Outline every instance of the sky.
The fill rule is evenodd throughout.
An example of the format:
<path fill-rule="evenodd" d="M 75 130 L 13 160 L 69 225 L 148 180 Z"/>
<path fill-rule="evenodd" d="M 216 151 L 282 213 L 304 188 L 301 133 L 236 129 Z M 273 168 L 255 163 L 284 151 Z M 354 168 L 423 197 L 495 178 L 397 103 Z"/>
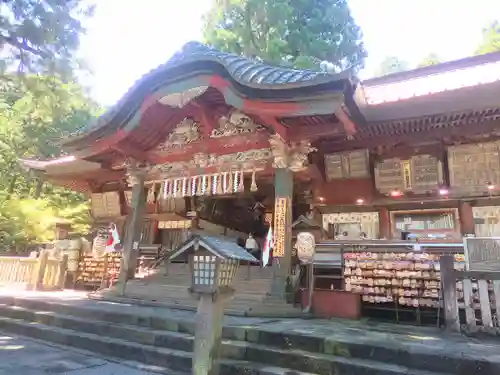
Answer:
<path fill-rule="evenodd" d="M 131 0 L 99 0 L 97 4 L 95 16 L 86 25 L 88 31 L 82 40 L 81 55 L 87 62 L 93 74 L 84 77 L 83 83 L 90 86 L 93 99 L 106 106 L 114 104 L 139 77 L 163 63 L 185 43 L 192 40 L 201 40 L 202 17 L 214 0 L 143 0 L 139 2 Z M 500 0 L 392 0 L 348 0 L 355 21 L 361 26 L 368 55 L 361 78 L 369 78 L 385 57 L 394 55 L 409 62 L 413 67 L 429 53 L 436 53 L 443 62 L 471 55 L 481 39 L 481 29 L 494 20 L 500 20 Z"/>

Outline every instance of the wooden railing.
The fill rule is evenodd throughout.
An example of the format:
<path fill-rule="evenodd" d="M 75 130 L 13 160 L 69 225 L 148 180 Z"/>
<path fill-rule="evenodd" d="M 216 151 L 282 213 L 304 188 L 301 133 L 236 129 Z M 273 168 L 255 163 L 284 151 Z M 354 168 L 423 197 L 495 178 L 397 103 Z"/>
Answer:
<path fill-rule="evenodd" d="M 475 332 L 480 331 L 494 333 L 500 333 L 498 314 L 500 313 L 500 272 L 456 271 L 454 268 L 454 260 L 452 256 L 443 255 L 440 259 L 440 264 L 446 328 L 451 331 L 460 331 Z M 463 303 L 459 296 L 463 291 Z"/>
<path fill-rule="evenodd" d="M 63 290 L 67 271 L 68 255 L 64 255 L 61 260 L 57 259 L 49 259 L 49 253 L 45 250 L 40 253 L 39 258 L 17 257 L 0 257 L 0 286 L 19 286 L 24 287 L 28 290 Z"/>

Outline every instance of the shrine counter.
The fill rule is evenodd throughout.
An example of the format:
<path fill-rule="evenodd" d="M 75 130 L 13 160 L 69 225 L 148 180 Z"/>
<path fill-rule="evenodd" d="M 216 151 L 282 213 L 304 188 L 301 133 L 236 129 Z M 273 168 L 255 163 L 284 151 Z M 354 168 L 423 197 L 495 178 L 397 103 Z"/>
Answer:
<path fill-rule="evenodd" d="M 439 257 L 444 254 L 454 254 L 456 269 L 463 269 L 465 265 L 462 243 L 419 243 L 411 241 L 362 240 L 356 241 L 330 241 L 317 244 L 314 271 L 315 275 L 314 306 L 320 311 L 328 310 L 328 306 L 333 306 L 339 303 L 339 299 L 347 303 L 347 297 L 340 294 L 349 293 L 357 296 L 363 304 L 371 305 L 375 308 L 386 308 L 390 309 L 407 308 L 437 309 L 440 304 L 440 280 Z M 352 299 L 349 306 L 345 306 L 349 313 L 340 315 L 358 315 L 353 312 L 358 309 L 356 300 Z M 333 283 L 338 274 L 343 283 Z M 329 291 L 331 296 L 325 297 Z M 336 311 L 332 316 L 338 316 Z"/>

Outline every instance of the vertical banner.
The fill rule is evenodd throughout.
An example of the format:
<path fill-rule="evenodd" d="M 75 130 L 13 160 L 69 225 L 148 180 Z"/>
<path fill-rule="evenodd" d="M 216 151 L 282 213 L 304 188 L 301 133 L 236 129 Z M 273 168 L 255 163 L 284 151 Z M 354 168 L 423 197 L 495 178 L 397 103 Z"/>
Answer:
<path fill-rule="evenodd" d="M 285 257 L 286 245 L 287 225 L 291 225 L 287 221 L 287 215 L 289 208 L 289 198 L 281 197 L 277 197 L 275 200 L 274 223 L 274 234 L 275 238 L 274 242 L 273 257 Z"/>

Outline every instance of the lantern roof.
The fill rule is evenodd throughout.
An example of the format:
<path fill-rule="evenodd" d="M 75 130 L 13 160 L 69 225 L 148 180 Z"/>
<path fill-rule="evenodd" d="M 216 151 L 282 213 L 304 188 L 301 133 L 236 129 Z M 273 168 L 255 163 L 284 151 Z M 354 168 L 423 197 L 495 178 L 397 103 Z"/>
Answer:
<path fill-rule="evenodd" d="M 258 260 L 243 248 L 234 242 L 224 237 L 203 234 L 201 233 L 194 233 L 189 239 L 179 246 L 177 250 L 171 255 L 169 259 L 172 260 L 189 251 L 195 251 L 196 247 L 202 248 L 208 251 L 214 255 L 224 260 L 229 259 L 250 261 L 254 262 L 258 262 Z"/>

